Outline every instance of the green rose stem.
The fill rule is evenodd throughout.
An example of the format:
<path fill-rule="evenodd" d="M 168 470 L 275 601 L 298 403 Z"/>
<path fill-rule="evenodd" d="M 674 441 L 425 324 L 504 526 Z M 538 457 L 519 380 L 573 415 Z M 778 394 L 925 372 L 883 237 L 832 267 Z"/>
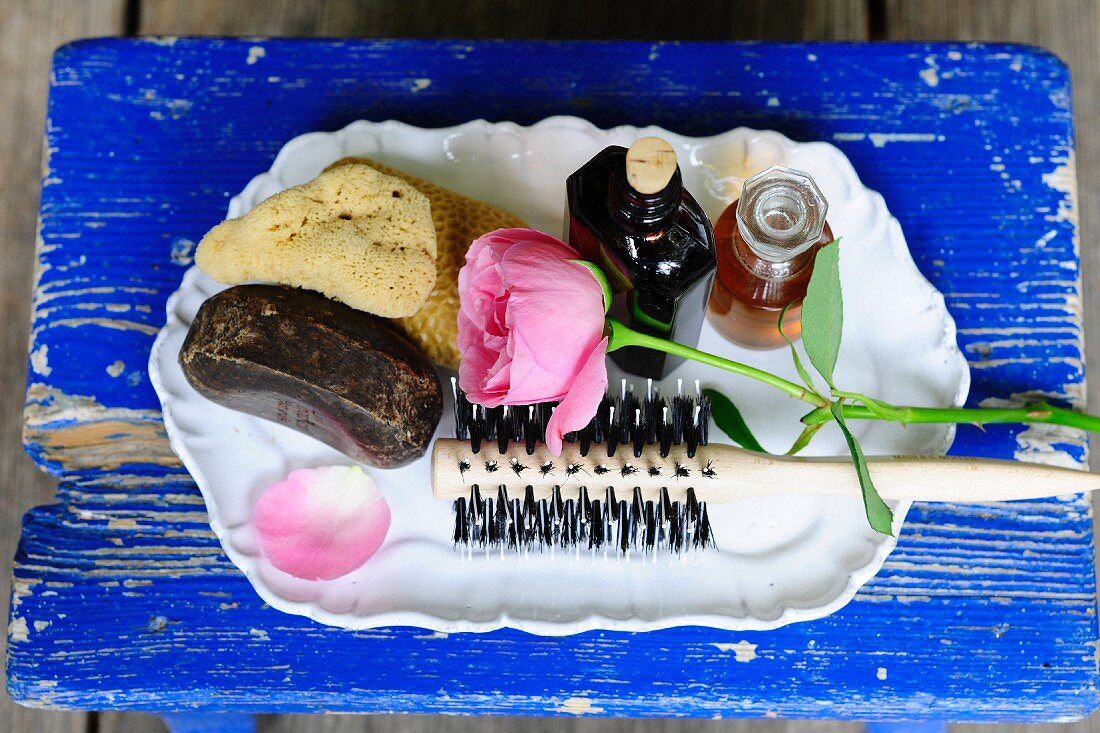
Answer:
<path fill-rule="evenodd" d="M 1041 403 L 1037 403 L 1016 408 L 936 408 L 897 406 L 889 405 L 890 416 L 875 415 L 869 408 L 862 405 L 843 405 L 844 418 L 882 420 L 907 424 L 930 423 L 961 423 L 978 425 L 1006 423 L 1038 423 L 1053 424 L 1075 428 L 1094 433 L 1100 433 L 1100 417 L 1090 415 Z M 807 425 L 833 421 L 829 408 L 817 408 L 803 417 L 802 422 Z"/>
<path fill-rule="evenodd" d="M 829 402 L 821 396 L 803 386 L 796 384 L 771 373 L 680 344 L 632 330 L 614 318 L 608 317 L 607 322 L 610 329 L 608 352 L 624 347 L 631 346 L 648 348 L 700 362 L 765 383 L 778 389 L 797 399 L 807 402 L 818 408 L 828 410 Z"/>
<path fill-rule="evenodd" d="M 1061 425 L 1100 434 L 1100 417 L 1085 414 L 1041 403 L 1015 408 L 938 408 L 897 406 L 877 402 L 878 413 L 863 405 L 842 404 L 844 418 L 887 421 L 905 424 L 930 423 L 959 423 L 979 425 L 1005 423 L 1041 423 Z M 830 407 L 830 401 L 813 391 L 769 372 L 657 337 L 635 331 L 610 316 L 607 320 L 610 331 L 608 352 L 628 346 L 649 348 L 710 365 L 767 384 L 784 392 L 794 398 L 811 404 L 816 408 L 801 419 L 804 424 L 813 425 L 834 420 Z M 843 397 L 860 400 L 864 396 L 853 393 L 844 393 Z"/>
<path fill-rule="evenodd" d="M 833 242 L 818 251 L 803 306 L 803 338 L 808 358 L 831 389 L 827 396 L 818 391 L 788 338 L 795 366 L 805 385 L 800 385 L 763 370 L 631 329 L 613 317 L 606 317 L 609 352 L 628 346 L 647 348 L 710 365 L 771 386 L 814 407 L 802 420 L 806 427 L 787 454 L 792 455 L 805 447 L 824 423 L 835 421 L 846 439 L 859 480 L 867 519 L 873 529 L 886 535 L 893 535 L 893 514 L 876 490 L 862 449 L 847 425 L 847 419 L 875 420 L 905 424 L 924 423 L 960 423 L 978 425 L 1001 423 L 1038 423 L 1055 424 L 1100 434 L 1100 418 L 1040 402 L 1013 408 L 939 408 L 895 406 L 859 393 L 836 389 L 832 377 L 840 346 L 843 314 L 839 261 L 839 242 Z M 759 446 L 733 404 L 721 394 L 713 404 L 717 414 L 720 407 L 727 419 L 717 423 L 731 439 L 750 450 L 758 450 Z M 612 294 L 604 273 L 591 262 L 572 260 L 588 269 L 599 283 L 603 294 L 605 314 L 610 310 Z M 785 307 L 776 324 L 781 335 Z"/>

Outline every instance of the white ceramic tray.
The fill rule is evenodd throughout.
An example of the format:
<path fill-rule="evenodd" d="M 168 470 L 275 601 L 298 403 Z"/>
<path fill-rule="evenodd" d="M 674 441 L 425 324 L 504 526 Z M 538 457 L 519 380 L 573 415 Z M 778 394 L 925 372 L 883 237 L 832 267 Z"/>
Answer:
<path fill-rule="evenodd" d="M 259 492 L 294 468 L 349 462 L 324 444 L 273 423 L 219 407 L 197 394 L 185 380 L 176 359 L 187 330 L 202 301 L 223 287 L 192 267 L 167 305 L 167 320 L 150 358 L 150 375 L 161 401 L 170 442 L 203 492 L 213 528 L 228 555 L 272 607 L 347 628 L 408 625 L 446 632 L 516 628 L 542 635 L 563 635 L 596 628 L 639 631 L 682 625 L 702 625 L 732 629 L 765 629 L 824 616 L 842 607 L 877 572 L 896 542 L 869 529 L 859 500 L 791 494 L 710 507 L 719 550 L 695 555 L 686 561 L 628 562 L 609 556 L 464 557 L 451 547 L 452 506 L 432 498 L 426 458 L 398 471 L 369 469 L 391 506 L 394 521 L 382 549 L 362 568 L 332 581 L 302 581 L 276 570 L 259 552 L 249 516 Z M 898 224 L 879 195 L 863 187 L 845 155 L 827 143 L 794 143 L 780 134 L 739 128 L 710 138 L 688 138 L 654 127 L 601 130 L 577 118 L 555 117 L 530 127 L 476 121 L 447 129 L 421 129 L 395 122 L 357 122 L 335 133 L 311 133 L 291 140 L 277 156 L 270 171 L 256 177 L 230 204 L 229 217 L 241 216 L 272 193 L 309 180 L 338 158 L 360 154 L 509 210 L 539 229 L 561 236 L 565 177 L 608 144 L 627 145 L 641 135 L 661 135 L 676 146 L 686 185 L 713 219 L 737 196 L 743 179 L 777 162 L 811 172 L 827 197 L 832 230 L 843 239 L 841 269 L 845 295 L 845 336 L 836 372 L 838 385 L 898 403 L 938 406 L 962 405 L 969 387 L 969 370 L 956 345 L 954 325 L 941 296 L 915 268 Z M 669 378 L 698 379 L 731 395 L 766 448 L 782 453 L 796 437 L 805 405 L 741 378 L 687 363 Z M 865 422 L 853 426 L 867 453 L 941 454 L 950 446 L 954 431 L 948 426 L 895 426 Z M 750 352 L 730 346 L 707 326 L 700 347 L 797 379 L 786 351 Z M 806 454 L 844 455 L 843 439 L 834 428 L 821 432 Z M 895 531 L 900 529 L 909 504 L 895 505 Z M 446 416 L 437 434 L 450 436 L 453 424 Z"/>

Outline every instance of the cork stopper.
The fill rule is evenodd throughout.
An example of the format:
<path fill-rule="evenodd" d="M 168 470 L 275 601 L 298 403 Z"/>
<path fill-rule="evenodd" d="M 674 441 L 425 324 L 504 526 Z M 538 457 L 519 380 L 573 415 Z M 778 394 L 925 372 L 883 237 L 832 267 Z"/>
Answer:
<path fill-rule="evenodd" d="M 626 174 L 629 185 L 637 192 L 648 195 L 655 194 L 666 188 L 677 169 L 677 158 L 674 150 L 668 142 L 658 137 L 647 137 L 636 140 L 629 148 L 626 157 Z"/>

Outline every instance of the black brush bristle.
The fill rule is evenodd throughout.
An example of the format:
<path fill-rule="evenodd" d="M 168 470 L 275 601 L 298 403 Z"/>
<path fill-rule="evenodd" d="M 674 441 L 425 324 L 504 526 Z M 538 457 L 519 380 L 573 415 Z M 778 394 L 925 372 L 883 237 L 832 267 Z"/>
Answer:
<path fill-rule="evenodd" d="M 465 392 L 457 388 L 457 380 L 452 377 L 451 382 L 454 406 L 455 432 L 456 438 L 463 440 L 469 440 L 469 420 L 471 413 L 471 404 L 468 400 Z"/>
<path fill-rule="evenodd" d="M 469 528 L 470 524 L 467 517 L 466 500 L 463 496 L 455 500 L 455 524 L 453 540 L 456 545 L 470 545 Z"/>
<path fill-rule="evenodd" d="M 698 501 L 694 490 L 689 488 L 685 501 L 673 501 L 665 488 L 656 501 L 646 499 L 637 487 L 618 497 L 610 487 L 599 486 L 601 471 L 583 480 L 595 481 L 600 490 L 592 490 L 582 482 L 576 495 L 563 495 L 557 486 L 549 498 L 536 500 L 531 486 L 511 497 L 502 484 L 486 492 L 474 484 L 468 496 L 454 501 L 455 521 L 453 535 L 456 546 L 467 548 L 530 550 L 587 548 L 594 552 L 609 549 L 623 554 L 630 552 L 680 554 L 688 550 L 716 547 L 705 502 Z M 705 395 L 685 396 L 679 387 L 675 397 L 665 400 L 650 384 L 641 399 L 624 385 L 619 394 L 603 398 L 591 423 L 565 437 L 585 454 L 605 444 L 609 457 L 622 445 L 639 457 L 648 445 L 658 445 L 661 455 L 667 457 L 673 445 L 684 445 L 689 456 L 707 442 L 711 403 Z M 473 403 L 453 384 L 456 438 L 469 441 L 474 453 L 481 453 L 487 465 L 514 445 L 522 445 L 530 455 L 545 438 L 546 426 L 555 406 L 551 403 L 486 409 Z M 522 480 L 522 470 L 543 471 L 564 481 L 580 474 L 570 472 L 568 464 L 517 468 L 501 458 L 499 471 L 512 471 Z M 670 482 L 697 479 L 678 471 L 668 471 Z M 633 469 L 617 479 L 628 479 L 638 469 Z M 703 473 L 698 480 L 714 477 Z"/>

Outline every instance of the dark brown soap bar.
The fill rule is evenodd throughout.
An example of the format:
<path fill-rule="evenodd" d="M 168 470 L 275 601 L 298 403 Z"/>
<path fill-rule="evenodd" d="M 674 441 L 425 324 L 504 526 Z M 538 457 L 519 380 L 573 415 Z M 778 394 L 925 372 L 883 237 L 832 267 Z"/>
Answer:
<path fill-rule="evenodd" d="M 417 349 L 380 319 L 310 291 L 267 285 L 246 285 L 230 288 L 208 299 L 200 308 L 178 357 L 186 378 L 197 391 L 222 406 L 272 420 L 319 439 L 356 460 L 375 467 L 394 468 L 408 463 L 424 454 L 443 410 L 439 381 L 428 360 Z"/>

